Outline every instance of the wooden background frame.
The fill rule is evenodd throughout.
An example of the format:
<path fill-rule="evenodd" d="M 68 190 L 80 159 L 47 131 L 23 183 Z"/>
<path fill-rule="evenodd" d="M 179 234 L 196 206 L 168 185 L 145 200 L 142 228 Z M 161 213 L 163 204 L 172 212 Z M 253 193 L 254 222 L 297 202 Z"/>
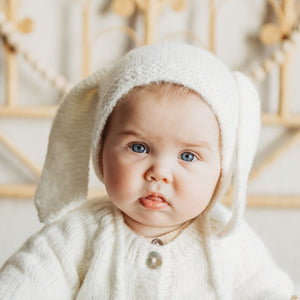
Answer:
<path fill-rule="evenodd" d="M 254 167 L 249 180 L 256 178 L 260 174 L 300 140 L 300 116 L 291 114 L 289 110 L 287 93 L 289 72 L 289 65 L 294 53 L 295 45 L 295 35 L 299 33 L 298 15 L 295 6 L 295 0 L 282 0 L 280 5 L 276 0 L 268 0 L 278 19 L 278 25 L 270 24 L 264 25 L 260 33 L 261 40 L 266 46 L 278 43 L 279 49 L 248 74 L 254 80 L 262 81 L 276 66 L 280 65 L 280 69 L 278 111 L 276 114 L 262 113 L 262 121 L 264 125 L 280 126 L 286 128 L 286 133 L 276 146 L 264 149 L 257 157 L 259 167 Z M 16 30 L 26 34 L 30 32 L 30 20 L 18 20 L 18 0 L 7 0 L 6 3 L 0 2 L 1 35 L 4 47 L 6 68 L 6 103 L 0 107 L 0 116 L 7 118 L 13 117 L 28 118 L 53 118 L 58 106 L 47 106 L 25 107 L 19 106 L 17 102 L 18 90 L 18 74 L 17 55 L 21 55 L 47 80 L 63 93 L 69 90 L 71 84 L 61 75 L 49 71 L 38 62 L 20 43 L 16 37 Z M 113 0 L 111 7 L 114 12 L 126 17 L 131 16 L 136 9 L 144 15 L 144 22 L 145 32 L 143 41 L 140 40 L 136 32 L 131 28 L 125 26 L 108 28 L 99 33 L 100 36 L 116 30 L 124 32 L 138 46 L 155 42 L 159 15 L 161 11 L 171 5 L 173 9 L 180 11 L 186 9 L 187 1 L 181 0 Z M 85 78 L 90 72 L 90 64 L 91 44 L 89 22 L 90 22 L 91 0 L 84 0 L 82 4 L 82 26 L 83 30 L 82 41 L 82 58 L 81 75 Z M 250 195 L 248 197 L 248 205 L 252 206 L 277 207 L 300 207 L 300 195 Z M 0 188 L 0 198 L 16 198 L 33 199 L 36 185 L 6 185 L 2 184 Z M 40 168 L 36 166 L 20 151 L 0 134 L 0 141 L 14 156 L 31 170 L 38 178 L 41 173 Z M 209 0 L 210 19 L 208 27 L 209 33 L 209 48 L 213 53 L 215 50 L 215 26 L 219 9 L 216 5 L 214 0 Z M 232 189 L 230 189 L 223 201 L 226 205 L 231 203 L 232 195 Z M 104 194 L 105 190 L 89 190 L 89 197 Z M 198 38 L 191 32 L 183 33 L 198 42 Z"/>

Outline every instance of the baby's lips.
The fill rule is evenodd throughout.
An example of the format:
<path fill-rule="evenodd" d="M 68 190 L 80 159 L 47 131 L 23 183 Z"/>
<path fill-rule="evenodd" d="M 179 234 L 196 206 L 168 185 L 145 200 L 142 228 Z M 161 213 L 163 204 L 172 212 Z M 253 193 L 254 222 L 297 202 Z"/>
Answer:
<path fill-rule="evenodd" d="M 168 203 L 166 199 L 163 194 L 155 192 L 148 192 L 147 194 L 143 196 L 144 198 L 151 199 L 153 201 L 164 202 Z"/>
<path fill-rule="evenodd" d="M 144 198 L 154 201 L 161 202 L 166 202 L 164 198 L 156 196 L 148 196 Z"/>
<path fill-rule="evenodd" d="M 140 202 L 145 208 L 157 210 L 165 208 L 168 204 L 164 197 L 160 194 L 154 193 L 150 193 L 140 198 Z"/>

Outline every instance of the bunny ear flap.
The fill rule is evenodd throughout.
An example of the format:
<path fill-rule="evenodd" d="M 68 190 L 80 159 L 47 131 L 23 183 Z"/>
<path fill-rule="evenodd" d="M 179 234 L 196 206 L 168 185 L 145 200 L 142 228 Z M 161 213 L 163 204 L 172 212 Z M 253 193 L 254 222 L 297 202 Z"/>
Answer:
<path fill-rule="evenodd" d="M 35 195 L 35 204 L 37 209 L 40 222 L 46 223 L 54 221 L 86 200 L 88 188 L 89 163 L 92 135 L 96 110 L 98 89 L 104 70 L 93 74 L 82 81 L 73 88 L 65 97 L 61 103 L 57 113 L 53 122 L 49 138 L 47 154 L 41 177 Z"/>
<path fill-rule="evenodd" d="M 219 234 L 219 236 L 224 236 L 238 228 L 243 216 L 246 204 L 247 184 L 248 178 L 256 151 L 259 137 L 261 124 L 260 115 L 260 102 L 258 94 L 255 88 L 248 78 L 239 72 L 234 72 L 233 74 L 237 84 L 239 93 L 239 119 L 236 144 L 236 159 L 233 169 L 234 175 L 233 182 L 234 191 L 232 209 L 232 216 L 228 223 L 223 228 Z"/>

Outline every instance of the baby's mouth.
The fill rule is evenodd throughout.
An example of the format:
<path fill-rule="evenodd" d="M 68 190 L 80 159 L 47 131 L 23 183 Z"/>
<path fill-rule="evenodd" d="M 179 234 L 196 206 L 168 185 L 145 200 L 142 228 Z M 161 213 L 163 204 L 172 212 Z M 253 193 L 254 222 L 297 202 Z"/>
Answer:
<path fill-rule="evenodd" d="M 151 192 L 140 198 L 139 199 L 140 204 L 144 207 L 150 209 L 155 210 L 159 210 L 164 208 L 168 206 L 169 205 L 162 194 L 157 193 L 153 193 Z"/>

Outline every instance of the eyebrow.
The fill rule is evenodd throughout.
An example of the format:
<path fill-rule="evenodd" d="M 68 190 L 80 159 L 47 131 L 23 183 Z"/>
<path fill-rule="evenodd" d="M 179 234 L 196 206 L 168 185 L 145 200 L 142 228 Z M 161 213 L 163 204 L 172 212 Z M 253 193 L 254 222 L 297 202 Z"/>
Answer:
<path fill-rule="evenodd" d="M 182 143 L 182 146 L 189 148 L 191 147 L 192 148 L 205 148 L 209 150 L 209 151 L 213 151 L 213 149 L 210 144 L 209 144 L 205 142 L 201 141 L 202 142 L 194 143 Z"/>
<path fill-rule="evenodd" d="M 181 146 L 189 148 L 189 147 L 193 148 L 197 147 L 198 148 L 205 148 L 209 150 L 209 151 L 213 151 L 213 149 L 210 144 L 202 141 L 198 142 L 194 142 L 192 143 L 186 142 L 181 142 L 180 145 Z M 141 134 L 138 132 L 134 130 L 126 130 L 118 133 L 117 135 L 130 135 L 138 137 L 136 138 L 144 139 L 145 137 Z"/>
<path fill-rule="evenodd" d="M 124 130 L 126 131 L 122 131 L 116 134 L 119 135 L 132 135 L 142 139 L 143 138 L 143 134 L 142 136 L 139 132 L 132 130 Z"/>

